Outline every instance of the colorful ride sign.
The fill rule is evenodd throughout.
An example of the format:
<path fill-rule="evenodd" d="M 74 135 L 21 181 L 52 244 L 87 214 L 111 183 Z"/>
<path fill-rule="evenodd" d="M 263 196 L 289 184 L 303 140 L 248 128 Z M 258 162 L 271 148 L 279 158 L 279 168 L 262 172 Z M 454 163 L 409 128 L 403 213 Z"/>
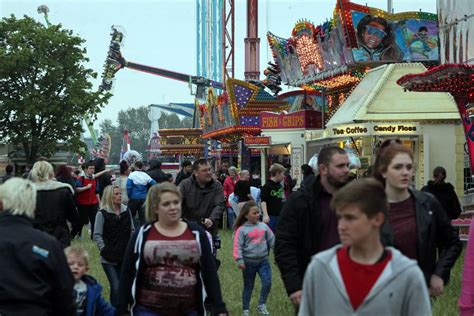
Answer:
<path fill-rule="evenodd" d="M 321 116 L 321 112 L 312 110 L 303 110 L 287 114 L 288 113 L 261 112 L 260 117 L 261 129 L 314 129 L 321 128 L 322 117 Z"/>

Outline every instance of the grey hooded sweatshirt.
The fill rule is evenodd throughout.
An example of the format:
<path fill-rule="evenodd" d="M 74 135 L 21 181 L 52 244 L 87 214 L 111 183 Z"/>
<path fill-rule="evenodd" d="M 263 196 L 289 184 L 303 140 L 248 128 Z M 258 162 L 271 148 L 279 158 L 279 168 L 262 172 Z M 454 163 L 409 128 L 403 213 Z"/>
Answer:
<path fill-rule="evenodd" d="M 392 258 L 389 262 L 361 305 L 354 311 L 345 288 L 338 264 L 336 252 L 342 245 L 339 245 L 313 256 L 311 262 L 306 271 L 304 279 L 302 300 L 299 310 L 298 316 L 321 315 L 408 315 L 415 315 L 419 316 L 431 315 L 431 307 L 427 288 L 423 275 L 416 262 L 403 256 L 397 249 L 390 247 L 385 248 L 392 253 Z"/>

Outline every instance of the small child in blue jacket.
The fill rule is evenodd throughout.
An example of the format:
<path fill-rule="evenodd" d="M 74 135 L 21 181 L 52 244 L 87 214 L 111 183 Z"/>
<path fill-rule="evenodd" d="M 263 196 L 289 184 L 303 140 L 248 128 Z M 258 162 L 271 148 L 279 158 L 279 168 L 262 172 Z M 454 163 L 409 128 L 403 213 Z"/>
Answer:
<path fill-rule="evenodd" d="M 244 316 L 249 314 L 250 301 L 257 272 L 259 275 L 262 283 L 260 296 L 256 311 L 261 315 L 270 315 L 265 304 L 271 289 L 272 277 L 271 267 L 268 259 L 270 248 L 273 248 L 275 239 L 274 234 L 268 226 L 260 221 L 260 211 L 255 201 L 251 200 L 243 205 L 235 224 L 235 230 L 233 248 L 233 255 L 239 267 L 243 272 L 244 285 L 242 294 L 243 312 Z"/>
<path fill-rule="evenodd" d="M 102 287 L 93 277 L 86 274 L 89 268 L 88 261 L 88 253 L 82 246 L 70 246 L 65 249 L 68 264 L 75 280 L 73 294 L 76 310 L 76 316 L 113 316 L 116 314 L 115 309 L 101 296 Z"/>

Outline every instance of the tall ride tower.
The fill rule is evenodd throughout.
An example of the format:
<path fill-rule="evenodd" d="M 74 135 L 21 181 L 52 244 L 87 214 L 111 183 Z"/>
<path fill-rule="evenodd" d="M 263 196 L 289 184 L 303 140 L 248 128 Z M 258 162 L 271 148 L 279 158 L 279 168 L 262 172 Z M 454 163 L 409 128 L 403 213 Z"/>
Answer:
<path fill-rule="evenodd" d="M 244 41 L 245 41 L 245 71 L 244 75 L 246 81 L 251 80 L 259 80 L 259 76 L 260 74 L 259 70 L 260 40 L 258 37 L 258 0 L 247 0 L 247 36 Z"/>

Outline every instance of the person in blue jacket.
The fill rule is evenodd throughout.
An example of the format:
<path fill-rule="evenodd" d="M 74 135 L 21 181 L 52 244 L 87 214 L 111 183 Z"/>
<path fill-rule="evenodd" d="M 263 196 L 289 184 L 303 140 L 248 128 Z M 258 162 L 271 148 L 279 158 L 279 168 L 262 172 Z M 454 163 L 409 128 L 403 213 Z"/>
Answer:
<path fill-rule="evenodd" d="M 134 163 L 135 169 L 129 176 L 127 180 L 127 192 L 129 200 L 128 205 L 133 217 L 135 218 L 138 212 L 139 226 L 145 224 L 145 219 L 144 212 L 143 208 L 149 187 L 157 183 L 156 181 L 147 174 L 143 169 L 143 164 L 140 160 Z"/>
<path fill-rule="evenodd" d="M 76 316 L 112 316 L 116 315 L 115 308 L 108 303 L 101 295 L 102 287 L 93 277 L 86 274 L 88 271 L 88 253 L 82 246 L 70 246 L 65 249 L 66 258 L 74 278 L 75 282 L 73 294 L 76 310 Z"/>

